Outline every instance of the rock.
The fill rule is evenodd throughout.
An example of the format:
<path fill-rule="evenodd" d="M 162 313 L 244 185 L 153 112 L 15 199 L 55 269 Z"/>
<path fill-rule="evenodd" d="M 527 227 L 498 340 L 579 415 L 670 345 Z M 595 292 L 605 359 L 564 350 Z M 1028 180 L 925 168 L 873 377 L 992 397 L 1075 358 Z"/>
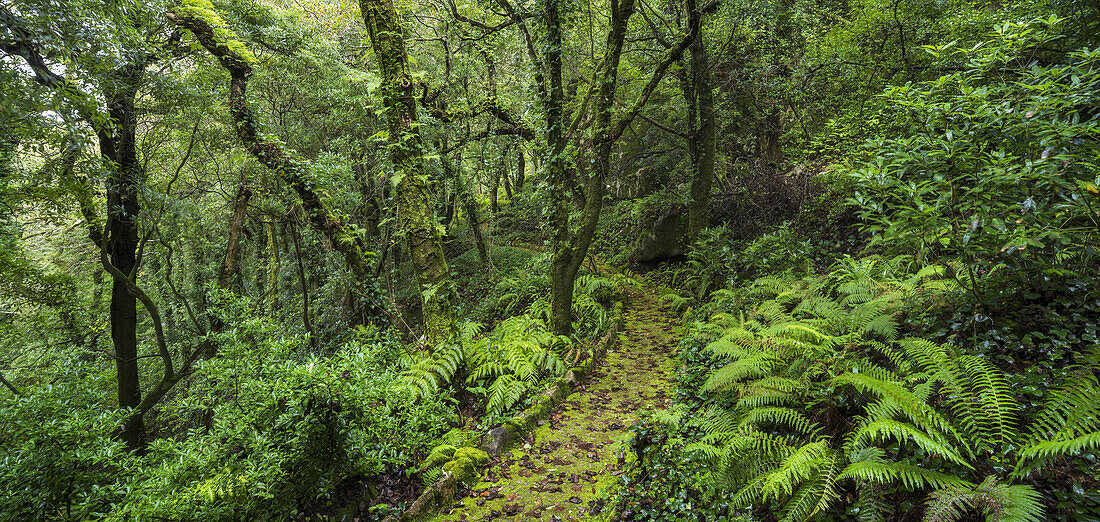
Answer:
<path fill-rule="evenodd" d="M 507 449 L 512 440 L 514 434 L 514 430 L 510 425 L 506 424 L 488 431 L 483 438 L 481 448 L 488 454 L 494 456 L 499 456 Z"/>
<path fill-rule="evenodd" d="M 647 262 L 667 259 L 683 255 L 688 251 L 684 239 L 687 226 L 687 219 L 685 215 L 677 214 L 670 214 L 659 218 L 648 227 L 643 225 L 641 233 L 635 242 L 634 257 L 638 262 Z"/>
<path fill-rule="evenodd" d="M 567 371 L 563 378 L 566 383 L 571 387 L 575 386 L 583 376 L 583 372 L 579 369 L 576 369 Z"/>
<path fill-rule="evenodd" d="M 443 465 L 443 471 L 450 474 L 454 475 L 456 481 L 466 484 L 471 484 L 475 483 L 479 477 L 479 467 L 473 460 L 466 458 L 461 458 L 450 461 Z"/>

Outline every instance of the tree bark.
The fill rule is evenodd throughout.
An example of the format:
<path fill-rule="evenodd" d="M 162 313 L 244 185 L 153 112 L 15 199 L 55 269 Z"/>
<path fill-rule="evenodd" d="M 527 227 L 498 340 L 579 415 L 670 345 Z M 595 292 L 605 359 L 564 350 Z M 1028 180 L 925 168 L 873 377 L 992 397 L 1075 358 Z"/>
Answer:
<path fill-rule="evenodd" d="M 517 142 L 517 161 L 514 185 L 515 194 L 522 191 L 525 181 L 525 172 L 526 168 L 525 155 L 521 144 Z"/>
<path fill-rule="evenodd" d="M 399 223 L 405 236 L 417 278 L 423 305 L 423 318 L 426 345 L 434 346 L 451 338 L 455 323 L 453 300 L 454 290 L 442 248 L 423 162 L 423 145 L 416 114 L 415 82 L 410 75 L 402 27 L 392 0 L 360 0 L 360 7 L 382 77 L 381 95 L 387 112 L 391 156 L 397 178 L 397 202 L 399 206 Z"/>
<path fill-rule="evenodd" d="M 455 171 L 455 176 L 456 186 L 461 192 L 462 203 L 467 216 L 467 222 L 474 236 L 479 258 L 484 266 L 491 266 L 491 264 L 485 239 L 481 229 L 481 221 L 476 203 L 469 188 L 469 185 L 463 173 L 460 162 L 458 167 Z"/>
<path fill-rule="evenodd" d="M 105 83 L 104 95 L 112 125 L 97 128 L 101 156 L 108 162 L 106 236 L 102 246 L 105 250 L 111 264 L 134 282 L 137 278 L 139 238 L 137 220 L 141 210 L 139 199 L 139 187 L 144 178 L 141 165 L 137 158 L 136 139 L 137 118 L 134 111 L 136 94 L 144 73 L 145 63 L 129 65 L 111 72 Z M 119 407 L 136 409 L 142 401 L 138 362 L 137 317 L 137 298 L 130 290 L 125 282 L 116 277 L 113 281 L 110 305 L 111 335 L 115 351 Z M 138 416 L 128 420 L 122 428 L 122 438 L 129 449 L 143 454 L 146 442 L 145 426 L 142 417 Z"/>
<path fill-rule="evenodd" d="M 318 350 L 318 337 L 311 320 L 309 290 L 307 284 L 304 267 L 302 260 L 302 254 L 300 246 L 299 233 L 296 226 L 295 226 L 291 236 L 295 250 L 295 255 L 298 277 L 302 294 L 302 313 L 303 325 L 309 335 L 309 344 L 311 349 L 315 354 Z"/>
<path fill-rule="evenodd" d="M 689 129 L 692 133 L 690 150 L 693 164 L 693 173 L 688 211 L 688 222 L 687 239 L 689 244 L 694 241 L 700 231 L 707 226 L 710 201 L 710 195 L 714 177 L 716 146 L 716 125 L 713 98 L 713 88 L 711 83 L 707 51 L 702 30 L 703 13 L 698 7 L 695 0 L 686 0 L 689 19 L 688 24 L 692 40 L 690 48 L 690 79 L 698 122 L 693 118 Z"/>
<path fill-rule="evenodd" d="M 576 234 L 570 234 L 570 226 L 565 201 L 559 197 L 554 209 L 553 221 L 557 228 L 553 244 L 552 273 L 552 328 L 557 335 L 572 335 L 572 308 L 573 288 L 577 273 L 586 256 L 595 234 L 606 188 L 605 181 L 609 175 L 611 148 L 617 137 L 611 121 L 611 113 L 617 86 L 617 73 L 630 17 L 633 13 L 634 0 L 611 1 L 611 25 L 607 38 L 605 68 L 600 80 L 598 97 L 595 103 L 594 147 L 596 156 L 596 168 L 587 181 L 582 219 Z M 557 70 L 551 70 L 552 92 L 561 92 L 560 55 L 547 62 L 558 66 Z M 560 47 L 560 31 L 552 31 L 551 47 Z M 561 184 L 556 186 L 564 186 L 564 169 L 554 172 Z M 555 158 L 562 161 L 555 146 Z"/>
<path fill-rule="evenodd" d="M 242 180 L 234 200 L 234 205 L 227 242 L 226 252 L 218 274 L 218 287 L 225 289 L 230 287 L 233 275 L 237 272 L 240 248 L 240 238 L 242 229 L 246 216 L 247 206 L 252 194 Z"/>
<path fill-rule="evenodd" d="M 246 93 L 248 81 L 253 73 L 252 64 L 255 59 L 228 27 L 208 2 L 196 0 L 184 6 L 176 5 L 168 16 L 182 28 L 190 30 L 202 46 L 230 73 L 229 108 L 235 122 L 238 136 L 256 159 L 289 184 L 298 195 L 310 226 L 329 240 L 335 250 L 341 253 L 354 277 L 360 285 L 367 286 L 373 278 L 366 256 L 355 234 L 339 219 L 328 212 L 307 175 L 310 165 L 277 143 L 262 137 L 255 117 L 248 103 Z"/>
<path fill-rule="evenodd" d="M 267 238 L 268 260 L 264 295 L 265 301 L 264 308 L 269 315 L 273 315 L 278 307 L 279 289 L 280 257 L 280 250 L 276 239 L 275 226 L 274 221 L 264 221 L 264 227 Z"/>

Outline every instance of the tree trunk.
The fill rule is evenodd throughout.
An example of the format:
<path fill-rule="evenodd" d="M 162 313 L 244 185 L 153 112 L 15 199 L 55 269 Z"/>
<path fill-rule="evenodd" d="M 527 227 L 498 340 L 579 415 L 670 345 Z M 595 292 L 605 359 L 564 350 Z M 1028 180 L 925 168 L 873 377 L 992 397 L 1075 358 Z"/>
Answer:
<path fill-rule="evenodd" d="M 690 62 L 690 76 L 698 120 L 698 129 L 693 118 L 691 124 L 691 158 L 693 162 L 693 174 L 690 192 L 687 239 L 689 244 L 694 241 L 699 232 L 707 226 L 710 201 L 710 196 L 714 175 L 716 147 L 716 126 L 713 102 L 713 92 L 710 77 L 708 58 L 702 30 L 702 13 L 696 4 L 696 0 L 687 0 L 689 31 L 692 35 Z"/>
<path fill-rule="evenodd" d="M 517 143 L 517 161 L 514 188 L 515 193 L 518 193 L 522 191 L 525 181 L 525 172 L 526 168 L 525 155 L 521 145 Z"/>
<path fill-rule="evenodd" d="M 318 337 L 316 332 L 312 325 L 310 307 L 310 290 L 307 284 L 300 245 L 299 232 L 296 225 L 291 225 L 294 229 L 291 234 L 291 236 L 295 250 L 295 255 L 298 277 L 302 294 L 302 313 L 303 325 L 309 335 L 309 344 L 312 352 L 317 354 L 318 348 Z"/>
<path fill-rule="evenodd" d="M 779 161 L 781 150 L 779 140 L 782 133 L 782 123 L 778 104 L 773 104 L 767 110 L 766 114 L 760 121 L 758 133 L 759 152 L 766 164 L 771 167 L 777 166 Z"/>
<path fill-rule="evenodd" d="M 506 195 L 510 202 L 513 198 L 513 191 L 506 161 L 506 155 L 502 155 L 501 161 L 498 165 L 499 175 L 503 183 Z"/>
<path fill-rule="evenodd" d="M 491 179 L 489 195 L 490 203 L 490 209 L 491 213 L 494 218 L 499 214 L 499 206 L 498 197 L 500 181 L 500 172 L 493 168 L 491 175 Z M 485 169 L 485 165 L 482 161 L 482 168 Z"/>
<path fill-rule="evenodd" d="M 444 228 L 448 228 L 453 221 L 459 196 L 459 188 L 452 178 L 452 189 L 449 194 L 445 194 L 445 203 L 443 216 L 440 223 Z"/>
<path fill-rule="evenodd" d="M 241 232 L 246 216 L 248 202 L 253 193 L 247 188 L 242 180 L 234 200 L 234 208 L 228 236 L 226 253 L 218 275 L 218 288 L 229 289 L 232 277 L 237 271 L 239 258 Z"/>
<path fill-rule="evenodd" d="M 546 54 L 546 64 L 549 71 L 549 91 L 546 101 L 548 156 L 546 160 L 548 177 L 552 190 L 550 224 L 553 228 L 551 271 L 552 283 L 551 306 L 551 328 L 556 335 L 568 335 L 572 333 L 571 313 L 573 282 L 569 271 L 574 256 L 570 240 L 569 203 L 566 188 L 568 183 L 565 156 L 564 116 L 563 112 L 564 94 L 562 82 L 562 37 L 559 0 L 545 0 L 545 14 L 547 39 Z"/>
<path fill-rule="evenodd" d="M 460 190 L 465 212 L 466 212 L 468 225 L 471 229 L 474 235 L 479 257 L 484 266 L 491 266 L 486 242 L 481 229 L 481 221 L 476 202 L 473 197 L 466 179 L 461 169 L 461 161 L 460 166 L 455 171 L 455 175 L 456 187 Z"/>
<path fill-rule="evenodd" d="M 553 242 L 551 311 L 552 315 L 551 326 L 556 335 L 572 335 L 572 301 L 575 278 L 593 240 L 601 211 L 610 165 L 611 148 L 620 133 L 611 122 L 611 115 L 617 84 L 617 73 L 630 17 L 633 13 L 634 0 L 611 1 L 611 23 L 606 46 L 606 67 L 602 76 L 595 108 L 594 146 L 596 157 L 596 169 L 589 178 L 586 187 L 582 219 L 576 234 L 571 234 L 565 197 L 557 196 L 552 216 L 552 224 L 556 228 Z M 551 182 L 554 187 L 565 187 L 564 148 L 564 137 L 560 136 L 561 114 L 561 54 L 552 55 L 548 53 L 548 62 L 551 68 L 551 98 L 556 118 L 549 122 L 553 155 L 550 160 L 553 166 Z M 561 38 L 556 1 L 547 1 L 548 30 L 550 49 L 560 49 Z"/>
<path fill-rule="evenodd" d="M 111 73 L 104 93 L 111 119 L 114 124 L 112 131 L 99 130 L 101 156 L 111 164 L 106 184 L 107 198 L 106 238 L 103 246 L 111 264 L 133 281 L 137 279 L 139 237 L 136 221 L 141 210 L 138 198 L 143 176 L 141 165 L 137 158 L 135 100 L 144 69 L 144 64 L 127 66 Z M 119 406 L 123 408 L 138 408 L 142 399 L 139 374 L 137 330 L 137 297 L 131 293 L 125 282 L 116 277 L 113 281 L 110 306 L 111 335 L 115 351 Z M 126 422 L 122 431 L 122 438 L 129 449 L 144 453 L 146 441 L 145 427 L 142 416 L 135 416 Z"/>
<path fill-rule="evenodd" d="M 380 93 L 387 111 L 391 155 L 398 178 L 397 189 L 397 200 L 400 210 L 399 222 L 404 232 L 418 282 L 423 305 L 423 319 L 427 346 L 434 346 L 450 338 L 455 324 L 453 305 L 453 287 L 440 239 L 423 163 L 423 143 L 417 121 L 415 90 L 417 83 L 410 77 L 402 27 L 392 0 L 360 0 L 361 11 L 382 77 Z"/>
<path fill-rule="evenodd" d="M 256 59 L 225 25 L 224 21 L 215 12 L 196 4 L 176 5 L 168 16 L 181 27 L 190 30 L 201 45 L 218 60 L 231 76 L 229 91 L 229 109 L 234 119 L 237 135 L 256 159 L 289 184 L 299 196 L 301 205 L 312 228 L 326 237 L 335 250 L 342 254 L 350 271 L 361 286 L 369 286 L 373 279 L 369 264 L 356 234 L 339 218 L 328 212 L 307 175 L 310 165 L 277 143 L 263 137 L 247 99 L 247 83 L 253 73 L 252 66 Z"/>
<path fill-rule="evenodd" d="M 267 239 L 268 259 L 265 288 L 265 303 L 264 308 L 269 316 L 274 316 L 275 312 L 278 307 L 279 290 L 280 256 L 280 250 L 276 236 L 276 230 L 274 221 L 264 221 L 264 227 Z"/>

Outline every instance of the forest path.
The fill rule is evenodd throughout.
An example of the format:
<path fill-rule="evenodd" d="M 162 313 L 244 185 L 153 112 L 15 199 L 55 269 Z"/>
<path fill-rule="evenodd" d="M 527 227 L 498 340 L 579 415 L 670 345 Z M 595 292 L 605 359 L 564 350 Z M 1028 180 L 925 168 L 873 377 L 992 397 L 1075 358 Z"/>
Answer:
<path fill-rule="evenodd" d="M 617 480 L 622 461 L 619 455 L 628 430 L 639 420 L 640 412 L 670 406 L 677 339 L 674 331 L 678 320 L 663 308 L 650 289 L 631 287 L 626 290 L 627 301 L 624 307 L 624 326 L 618 341 L 608 351 L 599 368 L 556 408 L 549 418 L 510 451 L 492 461 L 483 479 L 471 489 L 461 491 L 462 498 L 433 519 L 440 521 L 513 520 L 545 520 L 578 521 L 597 510 L 596 493 Z"/>

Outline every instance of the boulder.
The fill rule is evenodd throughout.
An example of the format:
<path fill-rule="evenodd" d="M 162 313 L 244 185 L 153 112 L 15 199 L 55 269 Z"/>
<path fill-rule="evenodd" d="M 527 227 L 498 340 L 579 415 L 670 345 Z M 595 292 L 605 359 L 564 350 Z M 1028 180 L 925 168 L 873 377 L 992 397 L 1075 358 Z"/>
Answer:
<path fill-rule="evenodd" d="M 664 260 L 684 255 L 688 250 L 684 239 L 687 228 L 687 216 L 680 214 L 669 214 L 658 218 L 651 224 L 641 226 L 641 233 L 635 242 L 634 253 L 635 260 L 639 262 L 648 262 Z"/>
<path fill-rule="evenodd" d="M 497 456 L 501 455 L 508 447 L 512 441 L 515 431 L 508 423 L 490 430 L 484 435 L 481 446 L 484 451 L 490 455 Z"/>

